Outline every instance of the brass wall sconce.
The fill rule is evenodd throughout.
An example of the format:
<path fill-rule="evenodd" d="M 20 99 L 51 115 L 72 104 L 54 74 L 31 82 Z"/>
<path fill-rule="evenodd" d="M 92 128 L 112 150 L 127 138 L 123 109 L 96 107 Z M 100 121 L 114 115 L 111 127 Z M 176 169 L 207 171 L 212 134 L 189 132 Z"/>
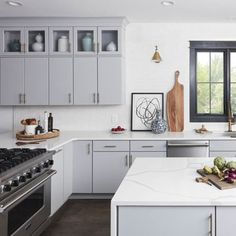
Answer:
<path fill-rule="evenodd" d="M 152 61 L 156 63 L 160 63 L 161 61 L 162 60 L 160 55 L 158 51 L 158 47 L 156 45 L 155 47 L 155 52 L 152 58 Z"/>

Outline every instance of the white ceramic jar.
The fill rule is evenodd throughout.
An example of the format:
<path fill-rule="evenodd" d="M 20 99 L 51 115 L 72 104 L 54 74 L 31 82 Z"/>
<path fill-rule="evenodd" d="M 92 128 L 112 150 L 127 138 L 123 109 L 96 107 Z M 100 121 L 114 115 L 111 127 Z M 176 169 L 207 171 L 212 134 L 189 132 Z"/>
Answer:
<path fill-rule="evenodd" d="M 69 50 L 69 44 L 68 37 L 66 36 L 61 36 L 58 40 L 58 52 L 68 52 Z"/>
<path fill-rule="evenodd" d="M 115 51 L 117 50 L 117 49 L 116 45 L 112 40 L 106 47 L 106 51 L 112 51 L 110 52 Z"/>

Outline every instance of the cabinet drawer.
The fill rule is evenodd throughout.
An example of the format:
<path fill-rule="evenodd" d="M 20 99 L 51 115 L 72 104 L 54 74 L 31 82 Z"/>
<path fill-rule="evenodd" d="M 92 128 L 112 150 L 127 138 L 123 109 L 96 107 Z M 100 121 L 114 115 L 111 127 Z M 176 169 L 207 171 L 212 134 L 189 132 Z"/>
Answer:
<path fill-rule="evenodd" d="M 129 151 L 129 141 L 94 141 L 93 144 L 93 151 L 104 151 L 102 152 L 111 151 Z"/>
<path fill-rule="evenodd" d="M 210 151 L 236 151 L 236 141 L 232 140 L 233 141 L 229 140 L 231 141 L 211 141 L 210 144 Z"/>
<path fill-rule="evenodd" d="M 210 152 L 210 157 L 215 157 L 219 156 L 228 157 L 236 157 L 236 151 L 234 152 L 230 151 L 232 152 L 225 152 L 227 151 L 223 152 L 217 151 L 219 152 Z"/>
<path fill-rule="evenodd" d="M 146 151 L 144 152 L 151 151 L 166 151 L 166 141 L 131 141 L 131 151 Z"/>

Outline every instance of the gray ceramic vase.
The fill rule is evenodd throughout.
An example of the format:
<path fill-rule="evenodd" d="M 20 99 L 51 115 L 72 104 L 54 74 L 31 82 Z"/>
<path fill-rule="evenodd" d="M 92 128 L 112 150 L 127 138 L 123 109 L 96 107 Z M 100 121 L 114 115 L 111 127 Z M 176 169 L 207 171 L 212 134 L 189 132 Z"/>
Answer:
<path fill-rule="evenodd" d="M 161 110 L 157 110 L 156 113 L 156 118 L 152 121 L 151 125 L 151 129 L 153 133 L 158 134 L 164 133 L 167 129 L 167 123 L 162 117 L 162 115 Z"/>

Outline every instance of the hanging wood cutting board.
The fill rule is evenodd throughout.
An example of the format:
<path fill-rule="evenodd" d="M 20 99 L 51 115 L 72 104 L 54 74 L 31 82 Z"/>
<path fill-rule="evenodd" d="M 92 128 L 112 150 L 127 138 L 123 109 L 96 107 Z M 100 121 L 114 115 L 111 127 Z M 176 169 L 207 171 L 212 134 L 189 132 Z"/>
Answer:
<path fill-rule="evenodd" d="M 169 131 L 176 132 L 180 132 L 184 130 L 184 86 L 181 84 L 180 84 L 178 80 L 179 76 L 179 71 L 176 71 L 175 74 L 175 82 L 174 86 L 167 94 L 167 117 L 169 129 Z"/>

